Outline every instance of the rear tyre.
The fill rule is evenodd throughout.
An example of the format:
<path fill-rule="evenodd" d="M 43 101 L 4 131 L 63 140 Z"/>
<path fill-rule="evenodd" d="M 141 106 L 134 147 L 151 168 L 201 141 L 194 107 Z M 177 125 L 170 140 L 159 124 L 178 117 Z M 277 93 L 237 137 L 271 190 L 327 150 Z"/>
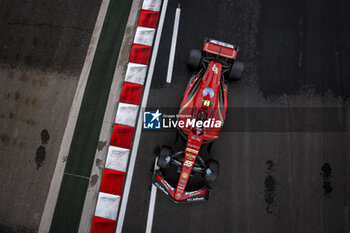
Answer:
<path fill-rule="evenodd" d="M 211 159 L 207 161 L 207 167 L 204 172 L 204 179 L 205 183 L 209 184 L 213 183 L 216 179 L 218 175 L 219 169 L 219 163 L 215 160 L 211 160 Z"/>
<path fill-rule="evenodd" d="M 160 168 L 165 168 L 169 165 L 171 158 L 172 153 L 172 149 L 168 146 L 161 146 L 158 157 L 157 164 Z"/>
<path fill-rule="evenodd" d="M 242 73 L 244 69 L 244 63 L 240 61 L 234 61 L 233 66 L 232 64 L 231 69 L 228 77 L 230 81 L 231 80 L 240 80 L 241 78 Z"/>
<path fill-rule="evenodd" d="M 199 68 L 200 63 L 202 55 L 201 51 L 196 49 L 192 49 L 189 54 L 188 57 L 187 63 L 189 67 L 195 69 Z"/>

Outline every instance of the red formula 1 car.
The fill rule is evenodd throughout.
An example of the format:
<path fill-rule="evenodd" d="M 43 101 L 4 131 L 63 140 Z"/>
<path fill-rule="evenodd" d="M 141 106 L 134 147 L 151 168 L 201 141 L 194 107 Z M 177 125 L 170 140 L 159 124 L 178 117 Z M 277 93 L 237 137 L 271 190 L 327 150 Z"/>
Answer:
<path fill-rule="evenodd" d="M 192 68 L 197 69 L 201 68 L 198 72 L 194 73 L 190 81 L 183 97 L 178 116 L 178 129 L 180 133 L 187 141 L 185 151 L 174 153 L 172 149 L 168 146 L 160 146 L 156 152 L 156 161 L 157 167 L 154 172 L 153 183 L 166 194 L 175 202 L 203 201 L 208 199 L 210 187 L 209 185 L 214 182 L 218 174 L 219 169 L 219 165 L 217 161 L 211 159 L 204 161 L 199 154 L 202 144 L 211 143 L 217 138 L 225 119 L 227 108 L 227 89 L 225 79 L 231 80 L 235 80 L 239 79 L 244 68 L 244 63 L 235 60 L 240 47 L 233 45 L 210 39 L 205 39 L 202 51 L 192 49 L 188 58 L 188 65 Z M 165 174 L 171 167 L 175 167 L 175 174 L 177 170 L 176 182 L 171 183 Z M 201 178 L 196 180 L 199 185 L 189 186 L 189 180 L 194 179 L 197 173 Z"/>

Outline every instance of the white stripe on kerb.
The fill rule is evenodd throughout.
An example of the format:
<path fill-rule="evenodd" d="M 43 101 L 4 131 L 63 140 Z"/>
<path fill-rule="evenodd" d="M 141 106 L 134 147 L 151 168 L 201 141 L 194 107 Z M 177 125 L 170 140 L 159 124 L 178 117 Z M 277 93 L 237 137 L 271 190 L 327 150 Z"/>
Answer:
<path fill-rule="evenodd" d="M 141 27 L 137 27 L 134 40 L 134 43 L 137 44 L 143 45 L 150 46 L 152 45 L 155 32 L 155 29 L 153 28 Z"/>
<path fill-rule="evenodd" d="M 129 82 L 143 85 L 145 80 L 147 69 L 147 65 L 133 63 L 129 63 L 127 69 L 125 79 L 126 82 Z"/>
<path fill-rule="evenodd" d="M 135 126 L 138 110 L 139 106 L 138 105 L 128 104 L 120 102 L 118 107 L 115 123 L 130 126 Z"/>
<path fill-rule="evenodd" d="M 98 201 L 96 207 L 95 216 L 97 216 L 103 218 L 112 220 L 116 220 L 119 204 L 120 200 L 120 196 L 106 193 L 100 192 L 99 194 Z"/>
<path fill-rule="evenodd" d="M 142 7 L 142 9 L 146 10 L 155 11 L 159 11 L 160 9 L 161 4 L 161 0 L 144 0 Z"/>
<path fill-rule="evenodd" d="M 128 159 L 130 149 L 129 151 L 129 149 L 113 146 L 109 146 L 107 158 L 105 167 L 109 169 L 118 170 L 116 171 L 121 171 L 125 172 L 126 170 Z"/>

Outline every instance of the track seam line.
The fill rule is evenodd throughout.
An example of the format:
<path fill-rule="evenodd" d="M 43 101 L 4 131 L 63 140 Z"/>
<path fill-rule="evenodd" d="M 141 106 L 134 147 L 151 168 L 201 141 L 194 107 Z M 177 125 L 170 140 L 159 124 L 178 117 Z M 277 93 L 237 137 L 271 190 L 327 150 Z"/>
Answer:
<path fill-rule="evenodd" d="M 90 177 L 82 176 L 74 174 L 68 173 L 64 173 L 64 175 L 67 175 L 80 178 L 87 179 L 88 179 L 89 181 Z"/>

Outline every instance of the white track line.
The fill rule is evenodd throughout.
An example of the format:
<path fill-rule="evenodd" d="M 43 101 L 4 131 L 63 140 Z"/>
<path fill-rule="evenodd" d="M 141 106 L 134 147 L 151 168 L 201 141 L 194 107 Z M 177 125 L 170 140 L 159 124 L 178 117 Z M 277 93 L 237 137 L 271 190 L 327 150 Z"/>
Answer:
<path fill-rule="evenodd" d="M 179 4 L 176 10 L 175 18 L 174 23 L 173 33 L 171 49 L 169 59 L 168 69 L 167 78 L 167 83 L 171 83 L 175 53 L 176 47 L 178 30 L 180 17 L 181 9 Z M 157 188 L 153 183 L 152 185 L 149 207 L 148 212 L 146 229 L 146 233 L 151 233 L 152 231 L 153 221 L 155 206 L 157 190 Z M 154 166 L 154 170 L 159 169 L 157 165 L 157 159 Z"/>
<path fill-rule="evenodd" d="M 153 184 L 152 185 L 150 200 L 149 207 L 147 221 L 146 229 L 146 233 L 151 233 L 152 231 L 153 220 L 155 205 L 157 191 L 157 187 Z M 159 159 L 156 159 L 154 166 L 154 170 L 160 169 L 159 168 L 157 165 L 157 160 Z"/>
<path fill-rule="evenodd" d="M 143 112 L 147 104 L 149 94 L 157 55 L 161 36 L 167 8 L 168 0 L 164 0 L 163 5 L 161 11 L 158 28 L 154 45 L 150 64 L 143 95 L 142 104 L 141 104 L 138 118 L 138 122 L 136 128 L 133 145 L 131 153 L 129 165 L 124 186 L 123 194 L 118 218 L 117 220 L 116 233 L 121 233 L 122 231 L 128 199 L 131 184 L 137 155 L 140 138 L 142 130 L 143 120 Z"/>
<path fill-rule="evenodd" d="M 174 23 L 172 41 L 171 48 L 169 58 L 168 69 L 167 73 L 167 77 L 166 81 L 167 83 L 171 83 L 173 70 L 175 54 L 176 50 L 176 46 L 177 40 L 178 30 L 180 18 L 181 9 L 179 4 L 176 10 L 175 18 Z"/>

